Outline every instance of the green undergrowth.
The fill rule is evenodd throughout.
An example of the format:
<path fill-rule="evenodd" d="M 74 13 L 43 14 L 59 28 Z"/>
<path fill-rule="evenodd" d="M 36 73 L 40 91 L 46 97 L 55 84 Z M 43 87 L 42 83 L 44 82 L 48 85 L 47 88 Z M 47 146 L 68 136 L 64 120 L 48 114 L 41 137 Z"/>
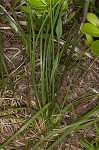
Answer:
<path fill-rule="evenodd" d="M 25 7 L 21 6 L 21 10 L 23 10 L 26 17 L 24 22 L 27 30 L 26 32 L 23 31 L 21 25 L 16 18 L 14 13 L 14 9 L 10 8 L 14 15 L 12 17 L 2 5 L 0 5 L 2 12 L 4 12 L 7 19 L 10 24 L 15 30 L 18 33 L 25 48 L 25 55 L 28 57 L 31 64 L 33 90 L 35 94 L 36 100 L 36 107 L 33 111 L 32 107 L 27 108 L 33 116 L 28 119 L 24 120 L 20 117 L 20 122 L 23 122 L 23 126 L 3 143 L 0 145 L 0 149 L 4 148 L 10 144 L 14 139 L 27 130 L 35 129 L 39 134 L 36 139 L 32 138 L 27 143 L 26 149 L 31 149 L 30 145 L 32 144 L 32 149 L 35 150 L 38 148 L 42 148 L 46 147 L 47 150 L 52 150 L 56 146 L 67 136 L 74 131 L 78 131 L 81 129 L 85 128 L 90 125 L 96 124 L 99 120 L 99 118 L 92 119 L 94 118 L 92 116 L 99 112 L 99 105 L 98 105 L 87 113 L 75 121 L 76 120 L 72 120 L 68 125 L 61 126 L 62 115 L 71 110 L 76 106 L 81 103 L 98 97 L 99 94 L 92 93 L 92 95 L 82 96 L 73 100 L 73 101 L 66 105 L 66 101 L 68 97 L 70 91 L 72 80 L 67 89 L 65 96 L 59 104 L 58 98 L 65 78 L 69 71 L 78 60 L 78 63 L 85 53 L 84 52 L 80 55 L 78 54 L 75 62 L 72 63 L 72 58 L 74 53 L 75 47 L 80 40 L 82 34 L 80 31 L 80 26 L 77 22 L 75 18 L 71 17 L 68 20 L 73 22 L 66 38 L 63 45 L 61 45 L 61 39 L 63 31 L 62 25 L 62 20 L 64 12 L 64 2 L 68 6 L 68 1 L 58 0 L 54 3 L 50 0 L 48 4 L 44 4 L 45 1 L 41 0 L 44 6 L 36 7 L 36 4 L 31 4 L 29 0 L 25 2 Z M 4 70 L 6 71 L 6 75 L 10 81 L 11 78 L 11 74 L 9 75 L 6 68 L 1 66 L 4 66 L 2 56 L 2 42 L 0 37 L 0 58 L 1 82 L 2 88 L 5 83 L 4 78 Z M 37 71 L 36 68 L 36 62 L 37 48 L 39 52 L 40 66 L 39 65 L 40 76 L 40 80 L 37 81 L 36 76 Z M 63 72 L 59 73 L 60 69 L 59 69 L 62 57 L 68 50 L 70 46 L 72 47 L 64 62 L 63 63 Z M 88 8 L 88 1 L 86 1 L 84 14 L 83 21 L 86 19 Z M 6 108 L 3 113 L 6 114 L 11 110 L 15 111 L 19 109 L 25 109 L 23 108 Z M 79 29 L 76 37 L 73 37 L 72 34 L 77 25 Z M 65 8 L 65 12 L 69 12 L 69 7 L 66 7 Z M 2 118 L 6 117 L 7 118 L 11 118 L 9 114 L 8 116 L 2 116 Z M 45 5 L 47 5 L 47 9 L 45 9 Z M 25 74 L 21 77 L 24 78 Z M 11 117 L 16 119 L 14 116 Z M 57 45 L 55 48 L 55 43 Z M 39 86 L 37 85 L 39 81 Z"/>

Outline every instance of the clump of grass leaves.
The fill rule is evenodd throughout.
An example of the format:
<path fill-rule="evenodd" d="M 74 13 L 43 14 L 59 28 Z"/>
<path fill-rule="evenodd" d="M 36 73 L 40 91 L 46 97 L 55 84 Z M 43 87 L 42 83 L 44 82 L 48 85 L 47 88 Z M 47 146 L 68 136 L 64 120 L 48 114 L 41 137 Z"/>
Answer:
<path fill-rule="evenodd" d="M 33 88 L 36 97 L 37 103 L 37 108 L 35 114 L 11 137 L 2 144 L 1 143 L 0 149 L 4 148 L 20 134 L 28 128 L 30 127 L 30 124 L 34 122 L 37 117 L 39 120 L 40 127 L 36 127 L 42 132 L 34 143 L 34 139 L 30 139 L 33 143 L 33 145 L 32 149 L 35 150 L 39 147 L 44 147 L 49 140 L 49 144 L 46 148 L 47 150 L 51 150 L 68 135 L 73 131 L 76 131 L 99 121 L 99 117 L 98 119 L 95 119 L 89 118 L 99 110 L 99 106 L 98 106 L 83 116 L 77 121 L 71 121 L 73 122 L 69 125 L 62 127 L 59 126 L 63 114 L 74 106 L 82 101 L 85 101 L 91 98 L 97 97 L 99 94 L 94 94 L 90 96 L 87 96 L 82 98 L 76 99 L 72 102 L 66 106 L 64 105 L 69 93 L 70 85 L 69 86 L 63 101 L 60 106 L 57 100 L 58 100 L 59 93 L 66 74 L 68 70 L 71 66 L 71 59 L 74 52 L 74 50 L 75 46 L 79 39 L 80 35 L 79 33 L 77 37 L 75 40 L 72 36 L 72 30 L 73 32 L 75 26 L 77 25 L 75 19 L 74 22 L 63 46 L 60 45 L 61 38 L 62 34 L 62 16 L 63 2 L 64 1 L 60 0 L 53 6 L 52 7 L 51 2 L 50 0 L 49 10 L 48 12 L 44 11 L 40 19 L 41 23 L 41 26 L 37 34 L 35 29 L 33 17 L 33 12 L 30 6 L 29 5 L 28 1 L 26 2 L 29 14 L 28 15 L 28 35 L 24 34 L 22 31 L 20 26 L 17 21 L 12 18 L 7 12 L 4 7 L 3 8 L 0 4 L 0 7 L 5 13 L 8 19 L 8 20 L 12 26 L 19 34 L 21 38 L 26 49 L 26 52 L 29 58 L 30 58 L 32 74 Z M 36 78 L 36 50 L 39 43 L 40 65 L 40 73 L 41 77 L 39 83 L 40 87 L 38 89 L 38 86 Z M 70 45 L 72 45 L 72 48 L 69 54 L 64 63 L 64 69 L 61 75 L 58 74 L 60 61 L 65 51 L 67 51 Z M 55 41 L 57 43 L 57 47 L 55 50 Z M 54 140 L 51 142 L 52 138 Z M 52 130 L 55 129 L 57 130 Z M 55 141 L 54 139 L 55 136 Z"/>
<path fill-rule="evenodd" d="M 86 140 L 85 141 L 81 141 L 82 147 L 83 145 L 82 150 L 86 148 L 88 150 L 98 150 L 99 148 L 99 128 L 97 124 L 95 123 L 96 137 L 90 142 Z"/>

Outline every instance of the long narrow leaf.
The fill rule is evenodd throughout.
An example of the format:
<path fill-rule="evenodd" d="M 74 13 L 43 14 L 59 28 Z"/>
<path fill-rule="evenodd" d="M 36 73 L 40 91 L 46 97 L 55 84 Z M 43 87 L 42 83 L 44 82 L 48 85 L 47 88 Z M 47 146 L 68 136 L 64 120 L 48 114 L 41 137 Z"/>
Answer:
<path fill-rule="evenodd" d="M 36 118 L 40 115 L 49 107 L 51 103 L 46 104 L 40 111 L 39 111 L 26 123 L 13 135 L 11 135 L 13 136 L 9 138 L 5 143 L 0 146 L 0 149 L 4 148 L 12 141 L 21 133 L 33 122 Z"/>

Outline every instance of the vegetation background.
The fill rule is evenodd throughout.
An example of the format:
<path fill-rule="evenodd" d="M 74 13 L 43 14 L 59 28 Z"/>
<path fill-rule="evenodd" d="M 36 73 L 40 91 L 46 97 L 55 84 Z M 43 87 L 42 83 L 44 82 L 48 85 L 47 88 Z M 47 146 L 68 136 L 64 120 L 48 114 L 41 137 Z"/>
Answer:
<path fill-rule="evenodd" d="M 99 41 L 99 2 L 96 0 L 76 0 L 72 1 L 64 0 L 9 0 L 8 1 L 0 0 L 0 127 L 1 131 L 0 136 L 0 149 L 11 150 L 15 150 L 19 149 L 26 150 L 77 150 L 99 150 L 99 90 L 98 86 L 99 70 L 99 44 L 92 46 L 93 42 Z M 85 24 L 89 22 L 93 24 L 96 23 L 93 31 L 89 28 L 85 31 L 84 28 Z M 90 13 L 95 16 L 88 20 L 88 14 Z"/>

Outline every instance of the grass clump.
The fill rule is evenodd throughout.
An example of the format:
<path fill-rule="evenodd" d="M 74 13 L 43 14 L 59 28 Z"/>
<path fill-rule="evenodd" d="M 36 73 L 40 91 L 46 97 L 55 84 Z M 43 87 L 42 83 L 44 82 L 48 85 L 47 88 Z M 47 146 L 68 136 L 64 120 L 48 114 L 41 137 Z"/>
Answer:
<path fill-rule="evenodd" d="M 64 98 L 59 103 L 58 99 L 64 79 L 68 72 L 76 62 L 78 59 L 78 62 L 81 58 L 81 55 L 77 55 L 77 59 L 72 63 L 72 58 L 74 53 L 76 44 L 78 43 L 81 37 L 80 26 L 76 37 L 71 36 L 77 24 L 77 20 L 73 19 L 73 23 L 66 39 L 63 45 L 61 45 L 61 40 L 63 29 L 62 19 L 64 12 L 64 4 L 68 5 L 68 1 L 57 0 L 54 4 L 52 0 L 48 1 L 40 1 L 40 5 L 42 2 L 44 6 L 37 7 L 29 1 L 25 1 L 26 6 L 20 8 L 26 13 L 27 33 L 23 32 L 19 23 L 14 14 L 14 19 L 10 16 L 3 6 L 0 5 L 0 7 L 7 17 L 10 24 L 16 31 L 20 36 L 23 43 L 26 51 L 24 53 L 28 57 L 31 64 L 33 90 L 35 94 L 36 99 L 36 103 L 35 112 L 32 113 L 32 117 L 24 121 L 24 125 L 13 135 L 2 144 L 1 144 L 0 148 L 4 148 L 10 144 L 15 138 L 27 130 L 31 130 L 32 127 L 39 134 L 36 139 L 32 138 L 27 142 L 27 146 L 24 148 L 31 149 L 35 150 L 40 147 L 41 148 L 45 148 L 51 150 L 56 146 L 67 136 L 73 131 L 77 131 L 88 126 L 93 124 L 99 122 L 99 118 L 94 119 L 91 117 L 99 111 L 99 105 L 78 119 L 70 121 L 68 125 L 61 126 L 61 122 L 63 114 L 69 111 L 82 101 L 83 102 L 99 96 L 99 94 L 95 94 L 84 96 L 79 97 L 74 99 L 73 101 L 66 105 L 66 101 L 68 97 L 70 91 L 72 80 L 68 87 Z M 63 64 L 63 69 L 60 75 L 60 66 L 63 55 L 67 52 L 70 47 L 72 47 L 67 55 Z M 37 58 L 37 51 L 38 49 L 39 64 L 39 68 L 40 76 L 37 81 L 37 70 L 36 66 Z M 86 0 L 85 10 L 83 19 L 83 23 L 84 23 L 88 9 L 89 4 Z M 49 4 L 46 10 L 45 8 L 45 3 Z M 69 12 L 68 11 L 68 7 L 65 7 L 65 11 Z M 31 111 L 32 112 L 33 107 L 29 106 Z M 12 8 L 11 12 L 12 11 L 14 13 Z M 39 2 L 37 5 L 38 6 Z M 71 21 L 72 17 L 70 20 Z"/>

